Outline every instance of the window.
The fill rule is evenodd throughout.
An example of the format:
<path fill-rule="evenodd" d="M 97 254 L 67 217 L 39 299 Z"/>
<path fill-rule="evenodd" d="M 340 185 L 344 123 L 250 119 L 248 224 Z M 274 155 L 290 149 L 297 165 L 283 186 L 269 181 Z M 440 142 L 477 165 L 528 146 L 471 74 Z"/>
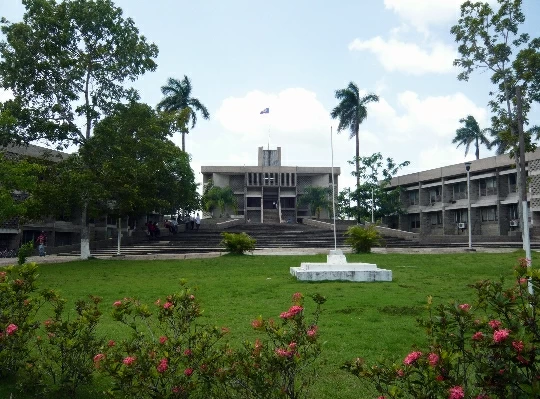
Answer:
<path fill-rule="evenodd" d="M 495 207 L 488 207 L 486 208 L 482 208 L 481 214 L 482 220 L 482 222 L 489 221 L 497 221 L 497 208 Z"/>
<path fill-rule="evenodd" d="M 453 185 L 453 200 L 467 199 L 467 182 L 460 182 Z"/>
<path fill-rule="evenodd" d="M 261 204 L 261 200 L 260 197 L 247 197 L 247 207 L 255 207 L 260 208 Z"/>
<path fill-rule="evenodd" d="M 509 193 L 517 192 L 517 175 L 515 174 L 510 174 L 508 175 Z"/>
<path fill-rule="evenodd" d="M 418 205 L 419 203 L 419 191 L 417 190 L 413 190 L 415 191 L 409 191 L 409 205 Z"/>
<path fill-rule="evenodd" d="M 512 204 L 509 208 L 509 216 L 510 220 L 517 220 L 519 219 L 518 212 L 518 205 L 516 204 Z"/>
<path fill-rule="evenodd" d="M 442 225 L 442 212 L 433 212 L 435 213 L 431 213 L 430 220 L 431 218 L 431 225 Z"/>
<path fill-rule="evenodd" d="M 430 203 L 439 202 L 441 202 L 441 187 L 434 187 L 429 189 L 430 201 Z"/>
<path fill-rule="evenodd" d="M 462 209 L 460 210 L 456 210 L 454 213 L 454 219 L 456 223 L 467 223 L 468 221 L 468 212 L 466 209 Z"/>
<path fill-rule="evenodd" d="M 411 225 L 411 229 L 416 229 L 420 228 L 420 215 L 418 214 L 412 214 L 410 215 Z"/>
<path fill-rule="evenodd" d="M 491 177 L 489 178 L 483 179 L 479 181 L 479 195 L 481 196 L 485 196 L 496 195 L 497 193 L 496 179 L 495 177 Z"/>

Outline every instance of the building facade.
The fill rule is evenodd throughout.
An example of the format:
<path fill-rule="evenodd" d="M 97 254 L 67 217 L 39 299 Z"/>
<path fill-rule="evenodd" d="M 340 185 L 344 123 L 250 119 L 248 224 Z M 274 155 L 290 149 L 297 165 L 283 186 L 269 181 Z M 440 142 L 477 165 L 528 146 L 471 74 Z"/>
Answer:
<path fill-rule="evenodd" d="M 515 160 L 506 155 L 501 155 L 473 161 L 470 166 L 470 199 L 471 215 L 469 219 L 468 210 L 469 200 L 467 186 L 467 171 L 464 163 L 396 177 L 391 182 L 391 187 L 401 187 L 400 198 L 403 214 L 385 217 L 384 222 L 391 228 L 418 233 L 422 236 L 468 236 L 470 228 L 472 235 L 487 237 L 521 237 L 521 223 L 518 216 L 519 195 L 517 191 L 517 174 Z M 540 236 L 540 150 L 526 155 L 526 167 L 528 180 L 527 194 L 529 214 L 528 218 L 531 236 Z"/>
<path fill-rule="evenodd" d="M 312 217 L 307 204 L 298 208 L 299 200 L 307 187 L 332 187 L 332 167 L 315 167 L 281 166 L 281 148 L 264 150 L 262 146 L 258 148 L 258 166 L 202 166 L 203 184 L 205 185 L 212 181 L 214 185 L 221 187 L 230 187 L 236 199 L 237 209 L 237 214 L 247 221 L 264 223 L 295 222 L 304 217 Z M 337 197 L 338 179 L 340 168 L 333 168 L 335 191 Z M 327 219 L 330 215 L 329 210 L 322 210 L 321 217 Z"/>

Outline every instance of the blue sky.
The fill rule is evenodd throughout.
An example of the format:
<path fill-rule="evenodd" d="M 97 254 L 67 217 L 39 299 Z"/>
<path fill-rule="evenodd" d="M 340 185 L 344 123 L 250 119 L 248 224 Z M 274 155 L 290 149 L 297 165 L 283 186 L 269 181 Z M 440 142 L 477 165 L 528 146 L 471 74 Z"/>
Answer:
<path fill-rule="evenodd" d="M 186 150 L 192 155 L 192 166 L 200 180 L 200 165 L 256 165 L 258 146 L 282 147 L 282 164 L 289 166 L 331 166 L 330 126 L 338 126 L 328 115 L 337 104 L 333 93 L 353 80 L 363 91 L 378 93 L 381 102 L 368 106 L 368 119 L 360 130 L 360 150 L 363 157 L 377 152 L 400 161 L 411 161 L 404 174 L 462 162 L 473 158 L 474 150 L 465 158 L 463 149 L 450 144 L 461 119 L 469 114 L 475 115 L 482 127 L 489 127 L 488 93 L 491 88 L 488 74 L 475 73 L 468 82 L 459 82 L 456 77 L 459 72 L 451 66 L 457 50 L 449 29 L 458 20 L 460 0 L 375 0 L 339 1 L 307 0 L 260 2 L 241 0 L 214 0 L 200 1 L 174 0 L 117 0 L 116 3 L 148 39 L 159 46 L 158 69 L 141 77 L 134 85 L 139 91 L 144 102 L 154 106 L 162 97 L 160 88 L 170 76 L 181 79 L 186 74 L 193 82 L 193 95 L 205 103 L 211 114 L 211 121 L 200 120 L 186 140 Z M 355 184 L 348 161 L 355 155 L 355 143 L 346 131 L 334 136 L 334 165 L 341 167 L 340 189 Z M 540 37 L 540 0 L 523 0 L 527 21 L 522 29 L 535 37 Z M 18 0 L 0 0 L 0 14 L 12 22 L 21 20 L 24 9 Z M 481 157 L 492 155 L 484 148 L 480 148 Z M 271 108 L 268 115 L 258 114 L 265 107 Z M 540 124 L 540 117 L 531 116 L 532 121 Z M 536 106 L 533 111 L 537 116 L 540 108 Z M 0 100 L 8 95 L 0 92 Z M 180 143 L 179 135 L 174 141 Z"/>

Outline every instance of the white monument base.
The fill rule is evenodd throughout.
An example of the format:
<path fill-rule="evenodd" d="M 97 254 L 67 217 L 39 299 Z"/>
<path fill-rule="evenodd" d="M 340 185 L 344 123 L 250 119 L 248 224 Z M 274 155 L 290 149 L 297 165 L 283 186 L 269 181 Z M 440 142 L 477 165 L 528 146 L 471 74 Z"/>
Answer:
<path fill-rule="evenodd" d="M 289 272 L 299 280 L 304 281 L 313 281 L 340 280 L 362 282 L 387 281 L 392 281 L 392 270 L 380 269 L 374 264 L 364 263 L 348 263 L 341 250 L 331 250 L 329 255 L 327 255 L 327 263 L 301 263 L 301 267 L 291 267 Z"/>

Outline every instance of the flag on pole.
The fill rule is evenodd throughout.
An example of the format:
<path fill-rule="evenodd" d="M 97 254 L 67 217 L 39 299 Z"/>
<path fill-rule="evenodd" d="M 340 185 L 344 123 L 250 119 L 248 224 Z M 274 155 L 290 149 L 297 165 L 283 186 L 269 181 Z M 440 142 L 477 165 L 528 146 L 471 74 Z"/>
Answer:
<path fill-rule="evenodd" d="M 267 108 L 263 109 L 260 113 L 261 114 L 268 114 L 269 112 L 269 108 Z"/>

